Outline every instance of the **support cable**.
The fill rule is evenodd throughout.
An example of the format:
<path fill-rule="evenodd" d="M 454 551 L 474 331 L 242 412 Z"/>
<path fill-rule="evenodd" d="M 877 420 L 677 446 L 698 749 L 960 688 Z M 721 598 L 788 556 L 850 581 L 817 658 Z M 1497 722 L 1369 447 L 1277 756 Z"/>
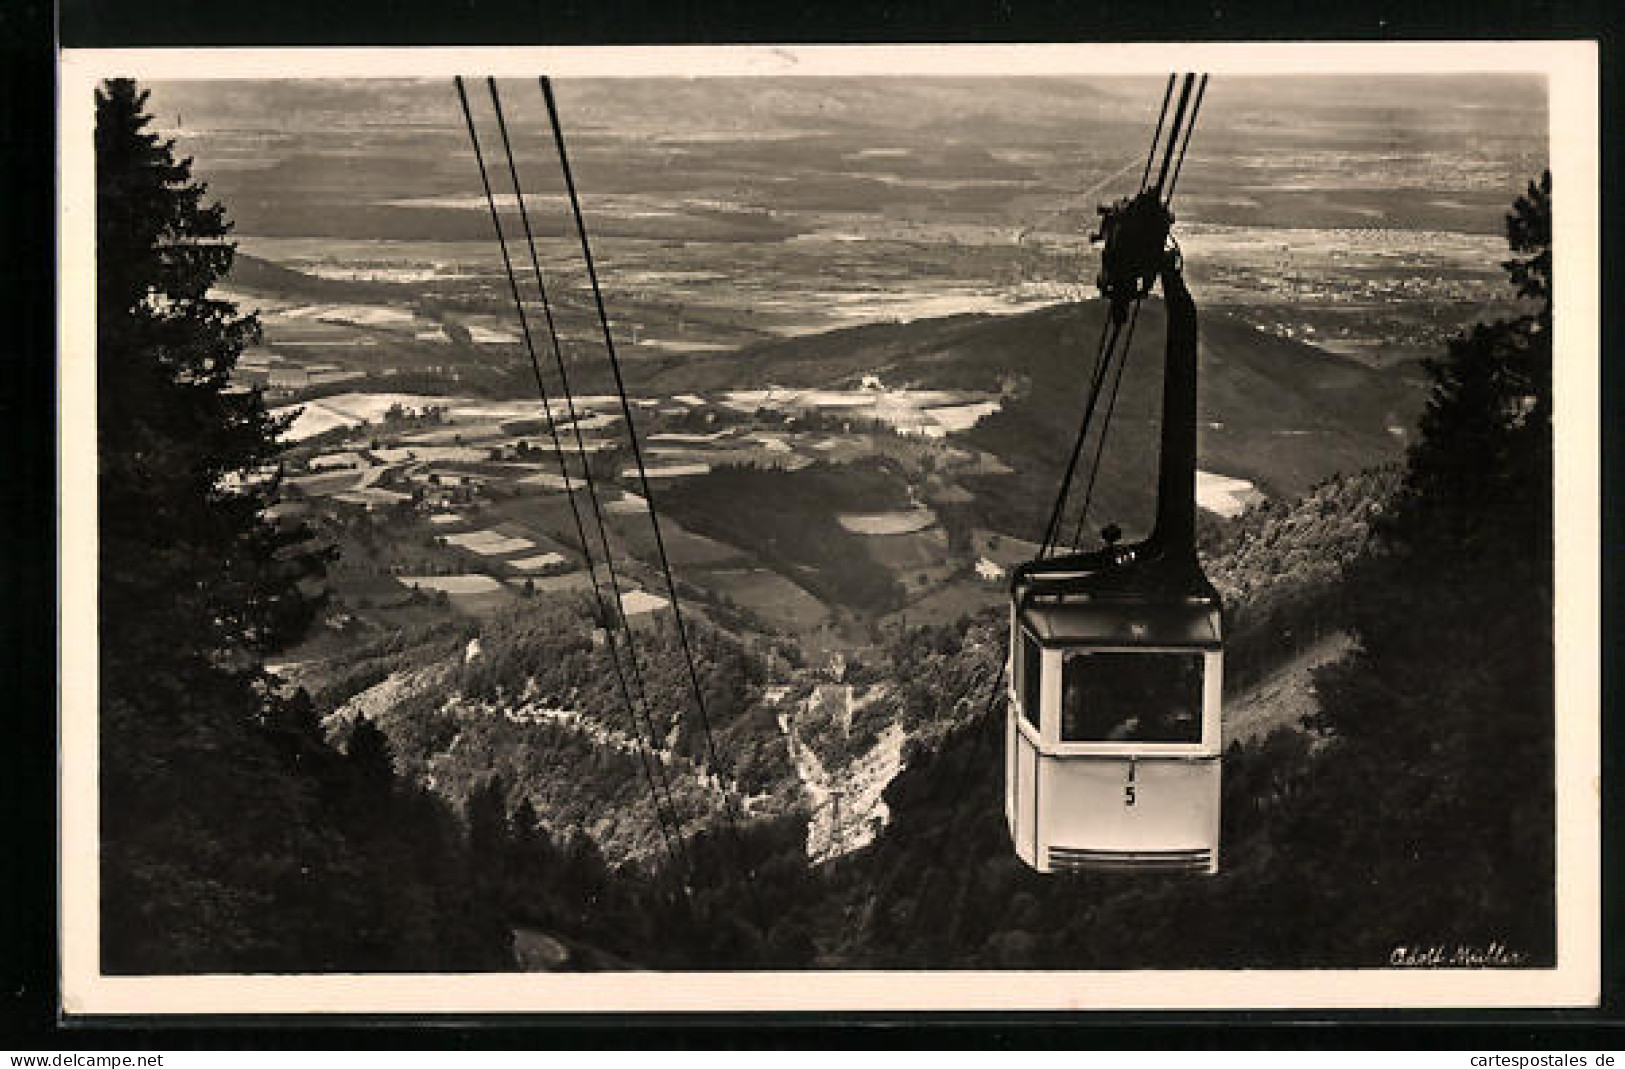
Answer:
<path fill-rule="evenodd" d="M 520 293 L 483 154 L 462 78 L 457 75 L 455 84 L 480 173 L 482 185 L 498 240 L 505 271 L 546 418 L 548 422 L 562 478 L 569 494 L 570 481 L 562 446 L 552 414 L 551 401 L 543 382 L 522 297 Z M 619 657 L 611 642 L 611 658 L 621 694 L 631 719 L 643 773 L 651 794 L 658 826 L 669 861 L 676 869 L 678 854 L 674 846 L 641 732 Z M 596 594 L 598 588 L 589 545 L 582 533 L 582 546 Z M 580 515 L 572 494 L 570 503 L 579 527 Z"/>
<path fill-rule="evenodd" d="M 1085 412 L 1045 529 L 1039 553 L 1040 558 L 1047 557 L 1056 544 L 1060 533 L 1061 518 L 1064 512 L 1076 467 L 1086 440 L 1111 351 L 1121 325 L 1108 319 L 1103 328 L 1085 407 Z"/>
<path fill-rule="evenodd" d="M 1110 322 L 1103 329 L 1083 418 L 1045 530 L 1039 553 L 1040 558 L 1047 557 L 1059 540 L 1076 465 L 1088 436 L 1099 393 L 1122 325 Z M 1167 177 L 1181 129 L 1184 125 L 1194 75 L 1185 75 L 1167 141 L 1163 143 L 1162 135 L 1168 116 L 1168 107 L 1177 75 L 1170 74 L 1165 90 L 1155 134 L 1147 155 L 1141 186 L 1142 193 L 1157 157 L 1159 144 L 1163 145 L 1163 158 L 1156 188 L 1160 189 Z M 1136 301 L 1135 312 L 1136 318 L 1140 304 Z"/>
<path fill-rule="evenodd" d="M 648 507 L 655 542 L 672 607 L 674 624 L 686 663 L 709 762 L 720 782 L 726 783 L 728 768 L 721 760 L 716 749 L 700 682 L 659 520 L 659 514 L 649 482 L 632 412 L 615 346 L 567 152 L 550 79 L 543 75 L 539 81 L 546 106 L 593 296 L 608 358 L 613 374 L 639 476 L 639 484 Z M 725 814 L 738 839 L 737 816 L 731 794 L 724 785 L 723 795 Z"/>
<path fill-rule="evenodd" d="M 1201 106 L 1209 76 L 1203 73 L 1200 79 L 1195 100 L 1186 127 L 1184 141 L 1180 149 L 1178 161 L 1164 199 L 1165 206 L 1171 203 L 1178 181 L 1199 110 Z"/>
<path fill-rule="evenodd" d="M 1171 126 L 1165 144 L 1156 188 L 1165 207 L 1171 200 L 1173 188 L 1180 174 L 1208 79 L 1208 75 L 1185 74 Z M 1089 432 L 1098 392 L 1104 380 L 1105 366 L 1112 358 L 1117 336 L 1114 330 L 1106 349 L 1097 360 L 1087 407 L 1038 556 L 1045 557 L 1059 540 L 1065 507 L 1077 461 Z M 1073 537 L 1074 546 L 1080 540 L 1122 374 L 1128 356 L 1126 347 L 1114 382 L 1106 416 L 1107 426 L 1102 426 Z M 1152 162 L 1156 157 L 1175 77 L 1170 75 L 1157 128 L 1148 157 L 1145 175 L 1149 175 Z M 1141 301 L 1135 301 L 1132 322 L 1137 322 Z M 1128 344 L 1132 344 L 1133 324 L 1127 333 Z M 1197 92 L 1192 100 L 1193 85 Z M 1142 193 L 1145 180 L 1142 176 Z"/>
<path fill-rule="evenodd" d="M 488 76 L 487 83 L 499 129 L 536 284 L 548 328 L 554 360 L 557 367 L 596 528 L 603 547 L 603 556 L 615 608 L 612 616 L 593 574 L 594 595 L 606 625 L 620 620 L 636 701 L 633 714 L 636 723 L 637 708 L 642 707 L 642 731 L 646 731 L 652 744 L 656 744 L 660 736 L 652 717 L 645 679 L 621 596 L 621 587 L 595 481 L 586 449 L 546 286 L 500 98 L 495 79 Z M 687 846 L 665 763 L 656 756 L 653 760 L 665 798 L 666 807 L 675 826 L 676 839 L 687 863 Z M 590 563 L 588 536 L 570 488 L 570 476 L 560 463 L 581 543 Z M 612 650 L 616 649 L 613 626 L 605 629 Z M 533 366 L 540 387 L 541 373 L 533 357 Z M 557 429 L 551 430 L 557 441 Z"/>
<path fill-rule="evenodd" d="M 1195 76 L 1187 73 L 1182 81 L 1180 94 L 1159 174 L 1155 187 L 1159 191 L 1165 189 L 1170 166 L 1173 156 L 1174 143 L 1179 139 Z"/>
<path fill-rule="evenodd" d="M 1166 86 L 1152 143 L 1147 154 L 1146 162 L 1140 185 L 1140 192 L 1145 190 L 1166 119 L 1169 104 L 1177 75 L 1170 73 Z"/>
<path fill-rule="evenodd" d="M 1085 483 L 1080 511 L 1073 535 L 1073 545 L 1080 544 L 1103 454 L 1124 372 L 1132 351 L 1132 342 L 1142 303 L 1137 300 L 1131 314 L 1125 338 L 1117 364 L 1117 368 L 1109 395 L 1089 474 Z"/>

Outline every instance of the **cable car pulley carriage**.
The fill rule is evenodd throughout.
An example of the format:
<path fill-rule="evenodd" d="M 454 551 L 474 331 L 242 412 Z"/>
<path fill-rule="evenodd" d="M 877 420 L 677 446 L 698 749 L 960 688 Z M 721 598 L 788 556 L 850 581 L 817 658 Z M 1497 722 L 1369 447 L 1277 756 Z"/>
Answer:
<path fill-rule="evenodd" d="M 1181 256 L 1171 240 L 1171 197 L 1179 172 L 1175 152 L 1182 128 L 1186 146 L 1207 80 L 1185 75 L 1156 182 L 1149 181 L 1175 80 L 1171 77 L 1139 194 L 1101 209 L 1102 271 L 1098 284 L 1109 307 L 1088 408 L 1038 557 L 1017 569 L 1012 578 L 1008 710 L 1006 720 L 1006 818 L 1017 856 L 1041 872 L 1082 869 L 1218 871 L 1223 633 L 1221 601 L 1202 571 L 1195 549 L 1197 312 L 1183 278 Z M 1167 320 L 1156 516 L 1152 531 L 1143 541 L 1119 545 L 1109 528 L 1104 549 L 1053 554 L 1073 472 L 1116 341 L 1127 319 L 1130 338 L 1141 302 L 1160 281 Z"/>

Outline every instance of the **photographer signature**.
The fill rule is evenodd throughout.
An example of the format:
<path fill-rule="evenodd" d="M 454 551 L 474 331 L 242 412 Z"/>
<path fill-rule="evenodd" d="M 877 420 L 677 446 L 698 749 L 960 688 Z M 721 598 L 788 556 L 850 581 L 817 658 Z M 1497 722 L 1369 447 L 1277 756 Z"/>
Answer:
<path fill-rule="evenodd" d="M 1458 944 L 1451 946 L 1440 944 L 1425 946 L 1396 946 L 1388 957 L 1388 965 L 1396 967 L 1445 968 L 1486 968 L 1523 966 L 1528 963 L 1528 954 L 1512 950 L 1499 941 L 1492 941 L 1485 945 Z"/>

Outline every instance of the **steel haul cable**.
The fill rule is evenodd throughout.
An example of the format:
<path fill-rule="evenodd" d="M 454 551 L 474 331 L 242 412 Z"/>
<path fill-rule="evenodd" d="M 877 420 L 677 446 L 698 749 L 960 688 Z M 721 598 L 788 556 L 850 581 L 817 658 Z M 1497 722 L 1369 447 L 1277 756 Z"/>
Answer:
<path fill-rule="evenodd" d="M 1085 483 L 1080 511 L 1073 535 L 1073 545 L 1079 545 L 1086 520 L 1111 424 L 1124 372 L 1132 351 L 1132 342 L 1143 302 L 1136 302 L 1130 318 L 1128 328 L 1117 366 L 1102 423 L 1088 478 Z"/>
<path fill-rule="evenodd" d="M 552 418 L 551 402 L 542 380 L 527 317 L 510 256 L 465 88 L 459 75 L 455 83 L 480 173 L 483 188 L 498 240 L 505 271 L 520 323 L 522 333 L 552 437 L 562 479 L 569 495 L 570 480 L 556 423 Z M 668 858 L 676 870 L 678 864 L 678 851 L 674 847 L 666 817 L 661 808 L 661 799 L 644 745 L 631 695 L 618 655 L 612 645 L 611 657 L 621 694 L 631 719 L 641 766 L 652 796 L 658 826 Z M 596 574 L 592 568 L 589 544 L 582 529 L 582 546 L 596 590 Z M 569 501 L 579 527 L 580 516 L 572 494 Z"/>
<path fill-rule="evenodd" d="M 1103 327 L 1095 363 L 1086 397 L 1085 411 L 1058 490 L 1043 536 L 1038 557 L 1046 557 L 1055 545 L 1060 533 L 1061 520 L 1069 494 L 1074 473 L 1090 428 L 1092 417 L 1099 397 L 1100 389 L 1119 327 L 1108 318 Z"/>
<path fill-rule="evenodd" d="M 1103 325 L 1094 368 L 1091 377 L 1084 414 L 1040 544 L 1039 558 L 1047 557 L 1059 538 L 1077 462 L 1089 433 L 1100 387 L 1103 383 L 1105 371 L 1112 358 L 1118 324 L 1109 319 Z M 1162 141 L 1162 132 L 1167 121 L 1169 103 L 1177 76 L 1170 74 L 1164 93 L 1152 142 L 1147 153 L 1140 188 L 1143 192 L 1157 157 L 1157 150 Z M 1164 174 L 1167 167 L 1167 158 L 1178 135 L 1178 120 L 1174 128 L 1170 130 L 1168 146 L 1164 149 Z M 1189 82 L 1181 96 L 1180 111 L 1182 115 Z"/>
<path fill-rule="evenodd" d="M 1173 184 L 1177 182 L 1207 83 L 1207 76 L 1186 73 L 1181 80 L 1171 74 L 1167 83 L 1155 133 L 1142 176 L 1141 190 L 1142 194 L 1161 145 L 1162 159 L 1155 188 L 1165 207 L 1171 199 Z M 1090 432 L 1099 392 L 1119 336 L 1119 323 L 1108 320 L 1103 326 L 1100 346 L 1091 380 L 1084 414 L 1050 514 L 1038 556 L 1044 559 L 1056 546 L 1060 537 L 1077 463 Z M 1108 428 L 1103 425 L 1073 540 L 1077 544 L 1086 515 Z M 1180 80 L 1180 92 L 1166 140 L 1162 137 L 1175 80 Z M 1128 355 L 1126 350 L 1120 362 L 1106 418 L 1109 422 Z M 1131 322 L 1136 322 L 1143 298 L 1136 298 Z M 1127 334 L 1131 344 L 1133 329 L 1132 324 Z"/>
<path fill-rule="evenodd" d="M 1130 355 L 1134 332 L 1143 302 L 1136 301 L 1106 409 L 1089 476 L 1085 484 L 1081 507 L 1073 537 L 1073 545 L 1079 543 L 1091 501 L 1124 370 Z M 1184 121 L 1184 137 L 1173 165 L 1173 174 L 1163 198 L 1165 208 L 1171 203 L 1205 92 L 1208 76 L 1204 73 L 1196 83 L 1196 94 L 1188 116 Z M 1167 151 L 1172 152 L 1174 138 L 1179 133 L 1177 128 L 1171 132 Z M 1173 76 L 1170 76 L 1169 89 L 1173 83 Z M 1187 87 L 1192 76 L 1187 74 Z M 1167 96 L 1165 92 L 1164 109 L 1167 104 Z"/>
<path fill-rule="evenodd" d="M 1159 192 L 1165 189 L 1171 163 L 1173 158 L 1174 144 L 1178 141 L 1189 101 L 1195 75 L 1187 74 L 1182 81 L 1180 94 L 1158 178 L 1155 187 Z"/>
<path fill-rule="evenodd" d="M 717 752 L 709 721 L 709 717 L 660 524 L 658 511 L 637 436 L 636 427 L 612 333 L 569 159 L 550 79 L 543 75 L 539 80 L 574 218 L 584 263 L 593 294 L 607 357 L 612 371 L 639 477 L 639 484 L 648 507 L 654 539 L 673 612 L 673 621 L 686 664 L 708 758 L 719 782 L 726 784 L 730 772 Z M 738 843 L 737 815 L 731 794 L 724 785 L 723 796 L 726 816 Z"/>
<path fill-rule="evenodd" d="M 1184 143 L 1181 147 L 1179 157 L 1165 197 L 1165 203 L 1171 204 L 1195 124 L 1197 115 L 1200 109 L 1208 80 L 1208 75 L 1202 74 L 1196 96 L 1186 128 Z"/>
<path fill-rule="evenodd" d="M 1092 497 L 1123 374 L 1132 350 L 1132 341 L 1143 301 L 1136 301 L 1133 310 L 1104 417 L 1089 476 L 1085 484 L 1081 508 L 1073 537 L 1074 546 L 1079 543 Z M 1202 74 L 1197 84 L 1195 98 L 1184 124 L 1184 138 L 1179 148 L 1169 186 L 1163 198 L 1165 207 L 1171 203 L 1205 92 L 1208 75 Z M 1174 79 L 1170 76 L 1169 87 L 1171 91 Z M 1166 110 L 1168 93 L 1165 93 L 1164 106 Z"/>
<path fill-rule="evenodd" d="M 633 689 L 642 712 L 642 729 L 647 732 L 652 745 L 660 737 L 653 720 L 644 676 L 621 592 L 621 587 L 595 481 L 588 458 L 551 305 L 546 288 L 499 93 L 494 77 L 486 79 L 504 150 L 517 205 L 563 391 L 592 512 L 601 543 L 615 609 L 613 617 L 608 614 L 594 574 L 594 593 L 607 624 L 618 619 L 624 636 Z M 685 837 L 665 763 L 655 756 L 654 765 L 685 863 L 690 863 Z M 576 520 L 577 531 L 585 551 L 589 541 L 569 486 L 569 475 L 561 469 Z M 613 627 L 605 630 L 613 649 Z M 539 388 L 542 375 L 532 360 Z"/>
<path fill-rule="evenodd" d="M 1140 185 L 1140 191 L 1144 190 L 1149 179 L 1150 171 L 1156 156 L 1156 152 L 1167 115 L 1167 110 L 1177 76 L 1171 73 L 1168 78 L 1156 128 L 1151 146 L 1148 151 L 1145 167 Z"/>

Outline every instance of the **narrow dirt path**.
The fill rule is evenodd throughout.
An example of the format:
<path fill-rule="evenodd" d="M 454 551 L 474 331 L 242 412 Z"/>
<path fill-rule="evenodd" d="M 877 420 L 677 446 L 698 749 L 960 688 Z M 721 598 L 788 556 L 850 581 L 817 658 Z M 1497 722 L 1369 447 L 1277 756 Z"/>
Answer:
<path fill-rule="evenodd" d="M 1313 675 L 1315 670 L 1344 656 L 1354 648 L 1354 639 L 1345 632 L 1333 632 L 1298 653 L 1238 696 L 1226 700 L 1224 711 L 1224 744 L 1262 738 L 1280 726 L 1297 727 L 1304 716 L 1314 713 L 1318 707 L 1318 698 L 1314 690 Z"/>

